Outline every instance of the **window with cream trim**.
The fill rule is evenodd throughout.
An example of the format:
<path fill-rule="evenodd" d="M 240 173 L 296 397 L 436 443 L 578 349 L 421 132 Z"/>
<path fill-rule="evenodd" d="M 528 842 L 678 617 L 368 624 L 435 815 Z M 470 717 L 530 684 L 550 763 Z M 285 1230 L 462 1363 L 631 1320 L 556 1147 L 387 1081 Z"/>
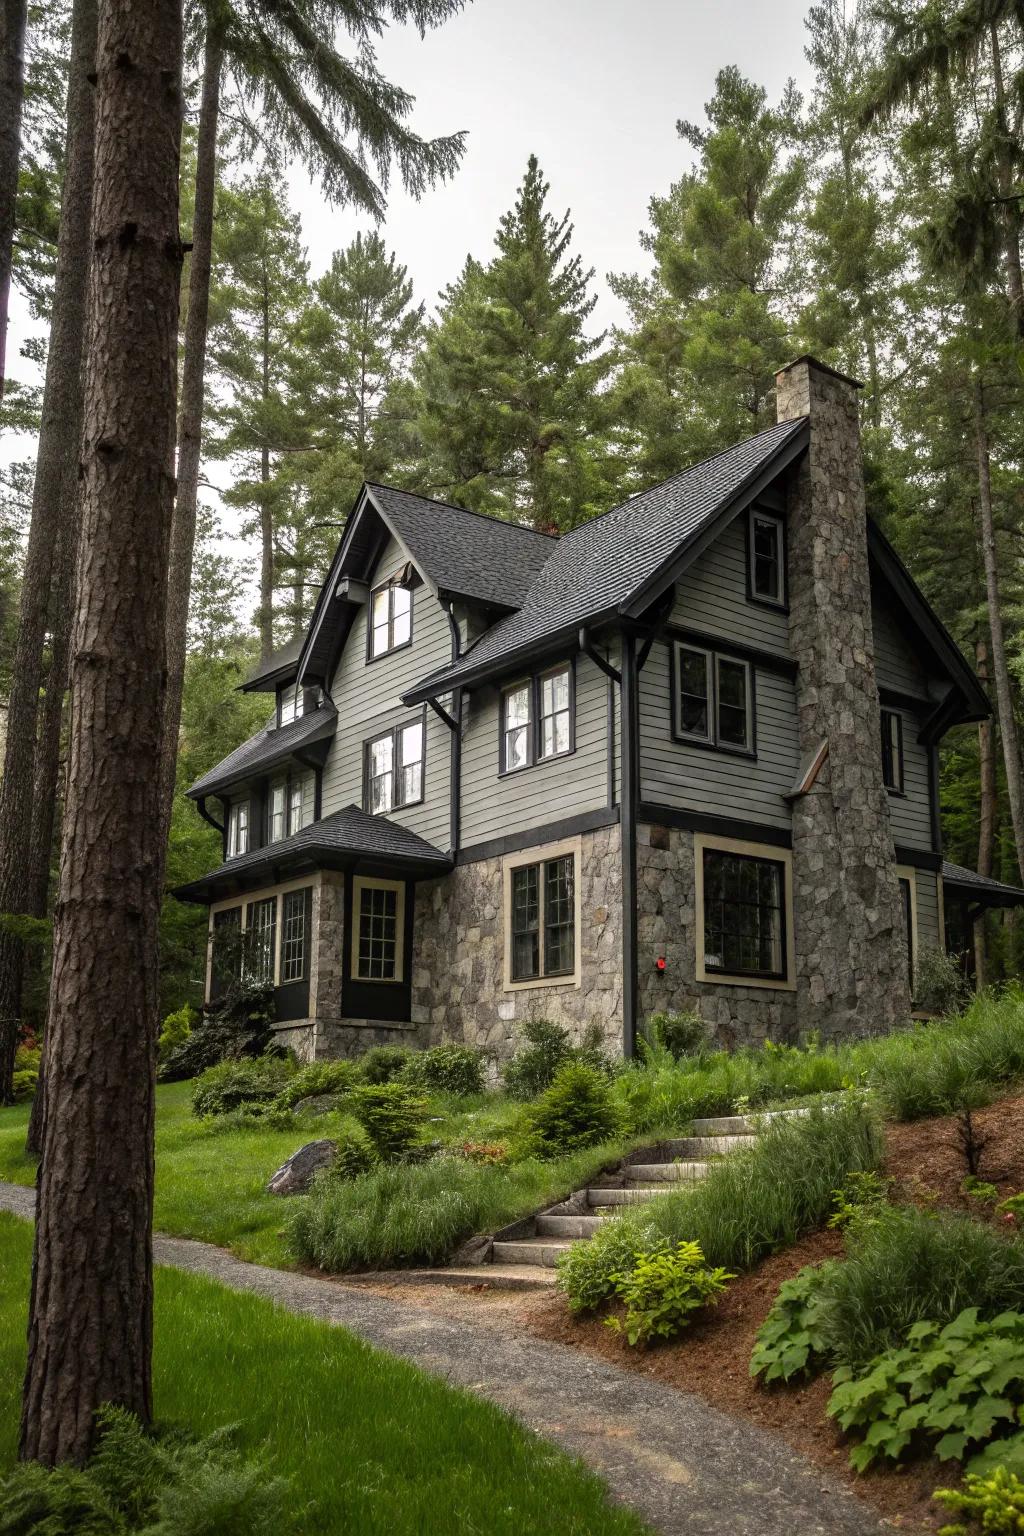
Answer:
<path fill-rule="evenodd" d="M 579 874 L 581 851 L 580 840 L 575 840 L 506 856 L 504 866 L 505 988 L 579 983 L 580 916 Z"/>
<path fill-rule="evenodd" d="M 364 982 L 398 983 L 404 979 L 405 887 L 403 882 L 356 877 L 352 884 L 353 921 L 352 926 L 351 972 L 354 979 Z"/>

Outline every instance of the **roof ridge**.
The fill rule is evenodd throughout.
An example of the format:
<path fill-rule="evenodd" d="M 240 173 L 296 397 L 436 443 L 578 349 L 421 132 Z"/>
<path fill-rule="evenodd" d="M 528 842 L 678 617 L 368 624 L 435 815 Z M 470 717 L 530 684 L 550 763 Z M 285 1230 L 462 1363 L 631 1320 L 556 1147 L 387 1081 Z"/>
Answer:
<path fill-rule="evenodd" d="M 524 524 L 469 508 L 415 491 L 391 485 L 385 482 L 373 482 L 366 480 L 367 486 L 392 492 L 424 501 L 496 524 L 515 529 L 552 542 L 557 543 L 562 536 L 558 534 L 548 534 Z"/>

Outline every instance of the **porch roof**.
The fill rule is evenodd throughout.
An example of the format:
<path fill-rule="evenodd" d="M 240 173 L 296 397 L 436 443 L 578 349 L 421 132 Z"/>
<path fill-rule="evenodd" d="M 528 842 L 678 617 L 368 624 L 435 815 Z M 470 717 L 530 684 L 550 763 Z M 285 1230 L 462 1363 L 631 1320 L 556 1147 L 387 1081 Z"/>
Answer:
<path fill-rule="evenodd" d="M 298 831 L 290 837 L 234 857 L 201 878 L 173 890 L 177 899 L 205 904 L 227 895 L 292 878 L 305 870 L 331 868 L 410 878 L 430 878 L 443 874 L 452 867 L 452 857 L 407 828 L 382 816 L 372 816 L 351 805 Z"/>
<path fill-rule="evenodd" d="M 944 891 L 965 898 L 978 905 L 988 907 L 1008 907 L 1024 905 L 1024 889 L 979 874 L 967 868 L 943 861 L 942 872 Z"/>

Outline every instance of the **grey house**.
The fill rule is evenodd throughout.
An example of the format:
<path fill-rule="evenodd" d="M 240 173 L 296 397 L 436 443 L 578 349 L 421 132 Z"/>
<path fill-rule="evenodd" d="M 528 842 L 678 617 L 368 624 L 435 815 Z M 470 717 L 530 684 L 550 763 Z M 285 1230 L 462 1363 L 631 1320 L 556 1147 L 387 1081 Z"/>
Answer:
<path fill-rule="evenodd" d="M 190 789 L 200 813 L 223 832 L 224 862 L 178 895 L 210 907 L 208 994 L 218 986 L 218 936 L 242 928 L 274 992 L 281 1037 L 306 1058 L 355 1053 L 369 1043 L 465 1040 L 507 1054 L 521 1021 L 542 1015 L 578 1028 L 597 1020 L 610 1047 L 631 1053 L 638 1023 L 653 1010 L 697 1007 L 723 1044 L 884 1028 L 910 1014 L 914 966 L 926 948 L 944 944 L 944 902 L 981 906 L 1024 902 L 1024 893 L 943 863 L 938 819 L 937 746 L 950 726 L 987 717 L 990 706 L 965 660 L 865 510 L 855 383 L 804 357 L 778 375 L 778 425 L 658 485 L 558 539 L 381 485 L 365 485 L 340 542 L 307 633 L 244 684 L 275 697 L 273 720 Z"/>

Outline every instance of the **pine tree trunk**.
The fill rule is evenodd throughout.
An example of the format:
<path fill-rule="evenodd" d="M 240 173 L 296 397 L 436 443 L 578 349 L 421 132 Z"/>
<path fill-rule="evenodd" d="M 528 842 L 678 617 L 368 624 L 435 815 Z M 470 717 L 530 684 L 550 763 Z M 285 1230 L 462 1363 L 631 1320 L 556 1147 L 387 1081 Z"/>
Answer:
<path fill-rule="evenodd" d="M 973 396 L 979 484 L 979 508 L 991 645 L 991 661 L 1018 869 L 1024 878 L 1024 786 L 1022 782 L 1020 753 L 1009 672 L 1006 658 L 991 490 L 990 460 L 985 399 L 980 375 L 975 371 L 973 383 Z"/>
<path fill-rule="evenodd" d="M 181 13 L 177 0 L 101 0 L 97 48 L 93 247 L 83 435 L 81 555 L 72 652 L 68 794 L 64 819 L 47 1047 L 47 1109 L 39 1182 L 20 1455 L 50 1463 L 84 1460 L 92 1440 L 95 1410 L 105 1401 L 123 1405 L 146 1420 L 151 1415 L 153 1128 L 158 995 L 157 934 L 162 867 L 159 833 L 159 767 L 164 705 L 167 568 L 172 509 L 179 284 L 178 180 L 181 125 Z"/>
<path fill-rule="evenodd" d="M 1007 288 L 1011 313 L 1011 331 L 1016 338 L 1024 335 L 1024 281 L 1022 271 L 1020 247 L 1021 209 L 1015 186 L 1014 163 L 1019 147 L 1013 144 L 1007 121 L 1006 107 L 998 24 L 993 22 L 990 28 L 993 66 L 993 80 L 999 139 L 996 157 L 997 177 L 1001 198 L 1000 211 L 1003 227 Z"/>
<path fill-rule="evenodd" d="M 168 837 L 173 805 L 195 537 L 201 445 L 212 254 L 220 84 L 223 54 L 218 34 L 207 31 L 197 150 L 195 197 L 178 437 L 178 473 L 168 579 L 167 656 L 168 673 L 161 772 L 161 825 L 164 841 Z"/>
<path fill-rule="evenodd" d="M 978 724 L 979 750 L 979 784 L 980 790 L 977 870 L 980 875 L 991 876 L 994 858 L 997 784 L 993 726 L 990 718 Z M 973 927 L 976 984 L 979 990 L 985 987 L 987 979 L 987 960 L 985 918 L 983 913 L 975 921 Z M 976 671 L 982 686 L 988 687 L 988 652 L 984 639 L 976 641 Z"/>
<path fill-rule="evenodd" d="M 261 491 L 260 512 L 261 546 L 260 602 L 259 625 L 262 664 L 268 660 L 273 650 L 273 603 L 274 581 L 273 521 L 269 498 L 270 458 L 268 446 L 264 444 L 261 451 Z M 269 398 L 270 352 L 270 296 L 265 284 L 263 296 L 262 333 L 263 352 L 262 361 L 262 397 L 265 404 Z"/>
<path fill-rule="evenodd" d="M 0 912 L 41 914 L 34 900 L 32 828 L 35 811 L 52 816 L 60 726 L 77 543 L 77 488 L 82 410 L 82 369 L 90 254 L 90 206 L 93 166 L 93 88 L 89 81 L 95 62 L 96 0 L 78 0 L 73 10 L 66 158 L 53 307 L 30 527 L 21 595 L 0 800 Z M 0 933 L 0 1102 L 9 1102 L 15 1042 L 19 1023 L 25 949 L 13 935 Z M 53 630 L 50 677 L 39 761 L 54 768 L 37 785 L 37 723 L 47 625 L 52 614 Z M 48 875 L 52 820 L 46 840 L 45 867 Z M 55 747 L 53 713 L 57 714 Z"/>
<path fill-rule="evenodd" d="M 0 82 L 0 400 L 4 393 L 7 331 L 12 272 L 16 198 L 20 156 L 21 121 L 24 90 L 24 51 L 28 0 L 3 0 L 2 60 Z"/>

